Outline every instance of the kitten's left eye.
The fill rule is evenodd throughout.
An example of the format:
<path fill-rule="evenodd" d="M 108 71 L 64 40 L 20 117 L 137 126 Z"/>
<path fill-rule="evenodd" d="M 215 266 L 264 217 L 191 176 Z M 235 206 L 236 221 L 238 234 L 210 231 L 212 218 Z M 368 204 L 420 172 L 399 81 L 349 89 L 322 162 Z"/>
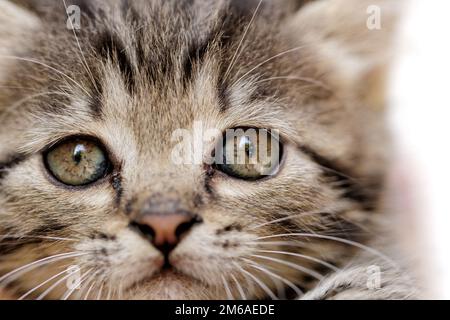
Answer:
<path fill-rule="evenodd" d="M 218 153 L 216 149 L 216 157 L 221 163 L 216 163 L 216 168 L 230 176 L 241 179 L 248 180 L 256 180 L 261 179 L 267 176 L 276 174 L 279 168 L 282 151 L 280 142 L 276 135 L 268 130 L 264 129 L 255 129 L 251 128 L 244 131 L 244 129 L 233 129 L 227 132 L 224 138 L 223 146 L 219 146 Z"/>
<path fill-rule="evenodd" d="M 87 139 L 75 138 L 76 139 L 66 141 L 59 144 L 46 153 L 45 158 L 46 165 L 48 169 L 57 180 L 67 185 L 74 186 L 83 186 L 93 183 L 106 176 L 111 167 L 110 162 L 102 146 L 98 143 Z"/>

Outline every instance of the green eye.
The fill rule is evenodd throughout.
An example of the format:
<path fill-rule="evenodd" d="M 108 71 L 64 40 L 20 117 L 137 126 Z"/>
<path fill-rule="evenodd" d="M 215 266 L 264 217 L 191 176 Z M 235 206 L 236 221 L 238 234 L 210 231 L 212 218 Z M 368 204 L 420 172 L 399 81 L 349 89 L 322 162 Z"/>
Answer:
<path fill-rule="evenodd" d="M 106 176 L 110 168 L 110 163 L 102 147 L 96 142 L 86 139 L 78 139 L 69 140 L 61 143 L 52 148 L 45 156 L 45 161 L 48 169 L 57 180 L 67 185 L 74 186 L 82 186 L 90 184 Z"/>
<path fill-rule="evenodd" d="M 269 131 L 265 129 L 235 129 L 228 130 L 224 138 L 223 146 L 218 153 L 216 149 L 216 167 L 223 172 L 234 177 L 247 180 L 257 180 L 270 175 L 276 174 L 278 170 L 281 157 L 281 146 L 277 137 Z M 217 159 L 220 160 L 218 164 Z"/>

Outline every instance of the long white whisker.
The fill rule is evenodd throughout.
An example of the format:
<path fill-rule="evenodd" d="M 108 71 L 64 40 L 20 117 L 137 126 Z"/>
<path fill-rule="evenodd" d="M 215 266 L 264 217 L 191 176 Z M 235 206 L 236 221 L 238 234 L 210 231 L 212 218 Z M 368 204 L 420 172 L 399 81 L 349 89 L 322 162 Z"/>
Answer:
<path fill-rule="evenodd" d="M 88 300 L 90 294 L 92 290 L 96 283 L 96 281 L 97 280 L 93 279 L 92 283 L 87 291 L 86 295 L 84 296 L 84 300 Z"/>
<path fill-rule="evenodd" d="M 323 210 L 319 211 L 308 211 L 295 214 L 281 218 L 270 221 L 253 226 L 249 228 L 249 230 L 253 230 L 269 225 L 285 221 L 297 218 L 298 217 L 304 216 L 307 215 L 315 215 L 322 214 L 325 212 L 327 212 L 327 210 Z"/>
<path fill-rule="evenodd" d="M 36 89 L 29 87 L 13 86 L 0 86 L 0 88 L 5 89 L 9 89 L 24 90 L 33 91 Z"/>
<path fill-rule="evenodd" d="M 267 260 L 281 264 L 302 272 L 311 276 L 321 281 L 324 277 L 322 275 L 315 271 L 305 267 L 290 262 L 275 258 L 267 256 L 261 255 L 249 255 L 252 257 Z"/>
<path fill-rule="evenodd" d="M 276 288 L 278 300 L 286 300 L 286 289 L 284 283 L 282 282 L 278 279 L 269 275 L 268 275 L 273 282 Z M 248 266 L 251 267 L 253 266 Z"/>
<path fill-rule="evenodd" d="M 92 273 L 92 275 L 87 279 L 83 289 L 79 294 L 80 299 L 84 292 L 88 289 L 87 293 L 85 295 L 84 300 L 88 300 L 87 299 L 93 286 L 96 282 L 96 278 L 95 278 L 100 272 L 100 270 L 97 271 Z M 89 288 L 88 286 L 92 283 L 92 284 Z"/>
<path fill-rule="evenodd" d="M 123 283 L 124 282 L 120 281 L 118 286 L 117 288 L 117 292 L 118 300 L 122 300 L 123 290 Z"/>
<path fill-rule="evenodd" d="M 104 280 L 102 280 L 100 288 L 99 288 L 96 300 L 101 300 L 101 298 L 103 291 L 104 284 Z"/>
<path fill-rule="evenodd" d="M 276 77 L 272 77 L 259 80 L 254 83 L 258 84 L 275 80 L 292 80 L 301 81 L 322 88 L 326 90 L 331 91 L 331 88 L 327 86 L 322 82 L 318 80 L 311 78 L 306 77 L 288 76 L 280 76 Z"/>
<path fill-rule="evenodd" d="M 112 286 L 110 285 L 108 285 L 108 290 L 106 298 L 106 300 L 111 300 L 112 294 Z"/>
<path fill-rule="evenodd" d="M 340 269 L 335 266 L 320 259 L 306 255 L 295 253 L 285 251 L 267 250 L 256 250 L 256 252 L 273 254 L 277 254 L 293 256 L 301 258 L 315 262 L 327 267 L 332 270 L 336 272 L 340 271 Z"/>
<path fill-rule="evenodd" d="M 234 262 L 232 263 L 243 273 L 249 277 L 260 286 L 263 290 L 270 298 L 274 300 L 278 300 L 278 298 L 270 289 L 267 285 L 255 276 L 241 267 L 238 263 Z"/>
<path fill-rule="evenodd" d="M 69 277 L 73 276 L 73 273 L 69 272 L 68 273 L 68 274 L 62 278 L 60 279 L 48 288 L 39 296 L 38 296 L 36 300 L 41 300 L 43 299 L 53 290 L 64 281 L 66 281 Z"/>
<path fill-rule="evenodd" d="M 285 278 L 273 272 L 272 272 L 251 260 L 243 258 L 243 260 L 247 262 L 250 266 L 259 270 L 269 275 L 270 276 L 275 278 L 281 281 L 291 288 L 293 290 L 294 290 L 297 295 L 300 296 L 304 294 L 304 292 L 293 283 Z"/>
<path fill-rule="evenodd" d="M 279 237 L 285 237 L 296 236 L 308 238 L 315 238 L 334 241 L 353 246 L 359 248 L 375 255 L 390 263 L 394 268 L 399 269 L 396 263 L 388 257 L 377 250 L 357 242 L 332 236 L 316 234 L 300 233 L 288 233 L 286 234 L 281 234 L 261 237 L 254 239 L 258 241 L 266 239 L 271 239 Z"/>
<path fill-rule="evenodd" d="M 247 244 L 255 246 L 265 245 L 270 246 L 283 246 L 290 247 L 303 248 L 307 248 L 308 246 L 308 244 L 303 242 L 285 241 L 248 241 Z"/>
<path fill-rule="evenodd" d="M 39 236 L 19 235 L 13 235 L 9 234 L 7 235 L 0 235 L 1 239 L 0 241 L 2 241 L 5 239 L 11 238 L 16 240 L 25 239 L 40 239 L 47 240 L 66 241 L 78 241 L 75 239 L 61 237 L 43 236 Z"/>
<path fill-rule="evenodd" d="M 70 252 L 68 253 L 64 253 L 51 256 L 38 260 L 18 268 L 0 277 L 0 286 L 3 286 L 7 284 L 23 274 L 28 272 L 38 267 L 51 263 L 65 259 L 77 257 L 89 254 L 90 253 Z M 8 282 L 5 281 L 8 279 Z"/>
<path fill-rule="evenodd" d="M 227 79 L 228 76 L 239 57 L 242 51 L 242 46 L 245 39 L 251 26 L 253 23 L 260 8 L 263 1 L 264 0 L 260 0 L 255 10 L 249 23 L 246 28 L 242 37 L 234 54 L 226 71 L 223 79 Z"/>
<path fill-rule="evenodd" d="M 300 47 L 293 48 L 280 53 L 258 64 L 242 76 L 236 81 L 234 82 L 232 86 L 233 86 L 238 83 L 243 79 L 244 79 L 254 71 L 256 70 L 267 63 L 276 59 L 287 54 L 303 49 L 306 46 L 298 46 Z"/>
<path fill-rule="evenodd" d="M 49 91 L 51 92 L 45 92 L 31 95 L 19 100 L 11 105 L 6 107 L 3 111 L 0 118 L 0 121 L 4 119 L 10 113 L 18 107 L 27 102 L 43 96 L 55 95 L 68 96 L 70 96 L 66 93 L 54 91 Z"/>
<path fill-rule="evenodd" d="M 66 269 L 61 272 L 58 273 L 40 284 L 31 289 L 20 297 L 19 298 L 18 300 L 22 300 L 38 289 L 42 287 L 53 280 L 66 273 L 67 273 L 67 271 Z M 67 267 L 68 265 L 64 266 Z"/>
<path fill-rule="evenodd" d="M 96 278 L 97 275 L 103 272 L 102 268 L 92 275 L 93 282 L 85 296 L 84 300 L 88 300 L 90 293 L 94 286 L 98 284 L 99 283 L 98 278 Z M 103 286 L 103 280 L 104 276 L 102 276 L 100 282 L 102 288 Z M 95 300 L 99 300 L 101 293 L 101 289 L 98 293 L 97 299 Z"/>
<path fill-rule="evenodd" d="M 80 59 L 83 66 L 87 72 L 91 80 L 94 87 L 96 88 L 97 92 L 99 91 L 97 87 L 97 85 L 93 75 L 90 69 L 84 54 L 81 47 L 80 43 L 71 19 L 70 18 L 67 8 L 66 1 L 62 0 L 66 11 L 67 17 L 70 22 L 71 28 L 72 30 L 77 43 L 77 45 L 81 55 Z"/>
<path fill-rule="evenodd" d="M 69 76 L 63 72 L 49 65 L 34 59 L 29 58 L 25 58 L 14 56 L 5 56 L 1 55 L 0 58 L 17 60 L 27 62 L 39 65 L 45 67 L 54 72 L 62 76 L 73 83 L 74 84 L 80 89 L 89 97 L 91 97 L 91 96 L 82 85 Z"/>
<path fill-rule="evenodd" d="M 68 300 L 70 297 L 78 287 L 79 285 L 80 289 L 82 285 L 86 278 L 90 273 L 93 269 L 94 268 L 91 268 L 82 275 L 79 281 L 78 285 L 78 286 L 75 286 L 67 291 L 66 292 L 63 296 L 61 300 Z"/>
<path fill-rule="evenodd" d="M 245 293 L 241 285 L 233 274 L 231 274 L 231 277 L 235 283 L 240 295 L 242 300 L 247 300 Z"/>
<path fill-rule="evenodd" d="M 223 281 L 225 291 L 226 291 L 228 301 L 229 300 L 235 300 L 232 293 L 229 285 L 224 276 L 222 274 L 222 283 Z"/>

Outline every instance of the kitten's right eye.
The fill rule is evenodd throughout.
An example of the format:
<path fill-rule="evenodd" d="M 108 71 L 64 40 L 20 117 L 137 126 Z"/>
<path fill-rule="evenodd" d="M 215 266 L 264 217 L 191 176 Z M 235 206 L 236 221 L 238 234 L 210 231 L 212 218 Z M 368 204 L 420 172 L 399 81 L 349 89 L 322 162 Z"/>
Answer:
<path fill-rule="evenodd" d="M 110 162 L 103 147 L 98 143 L 88 139 L 74 138 L 75 139 L 65 141 L 55 146 L 44 155 L 47 168 L 56 179 L 65 184 L 71 186 L 83 186 L 88 185 L 97 181 L 104 177 L 108 174 L 111 167 Z"/>
<path fill-rule="evenodd" d="M 233 135 L 228 136 L 224 136 L 223 146 L 219 146 L 219 152 L 218 156 L 221 163 L 216 164 L 216 168 L 228 175 L 240 179 L 252 181 L 261 179 L 268 176 L 276 174 L 279 168 L 282 152 L 282 148 L 279 140 L 272 134 L 270 130 L 264 129 L 254 129 L 250 128 L 245 131 L 242 129 L 233 130 Z"/>

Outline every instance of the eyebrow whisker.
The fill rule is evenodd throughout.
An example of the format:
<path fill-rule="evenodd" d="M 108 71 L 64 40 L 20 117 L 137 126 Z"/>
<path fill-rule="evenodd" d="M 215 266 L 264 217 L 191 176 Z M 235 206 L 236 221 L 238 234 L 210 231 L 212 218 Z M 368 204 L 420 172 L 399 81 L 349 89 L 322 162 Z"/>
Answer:
<path fill-rule="evenodd" d="M 250 21 L 247 26 L 235 52 L 226 71 L 224 76 L 224 80 L 226 80 L 228 76 L 235 64 L 237 60 L 238 60 L 243 48 L 242 47 L 244 41 L 247 35 L 250 28 L 253 23 L 260 8 L 262 4 L 263 0 L 260 0 L 254 12 Z"/>
<path fill-rule="evenodd" d="M 83 66 L 87 72 L 91 80 L 93 85 L 97 92 L 99 92 L 99 88 L 97 86 L 96 82 L 87 62 L 86 58 L 81 47 L 79 39 L 76 33 L 76 31 L 73 25 L 72 19 L 70 19 L 70 16 L 68 12 L 68 8 L 65 0 L 62 0 L 63 3 L 66 11 L 67 17 L 70 23 L 71 27 L 72 30 L 77 43 L 78 48 L 80 52 L 81 56 L 79 56 L 81 62 Z"/>
<path fill-rule="evenodd" d="M 5 59 L 10 59 L 15 60 L 32 63 L 47 68 L 52 71 L 62 76 L 74 84 L 81 90 L 89 97 L 92 98 L 92 96 L 81 84 L 65 73 L 47 64 L 37 60 L 30 58 L 26 58 L 15 56 L 6 56 L 2 55 L 0 58 Z"/>

